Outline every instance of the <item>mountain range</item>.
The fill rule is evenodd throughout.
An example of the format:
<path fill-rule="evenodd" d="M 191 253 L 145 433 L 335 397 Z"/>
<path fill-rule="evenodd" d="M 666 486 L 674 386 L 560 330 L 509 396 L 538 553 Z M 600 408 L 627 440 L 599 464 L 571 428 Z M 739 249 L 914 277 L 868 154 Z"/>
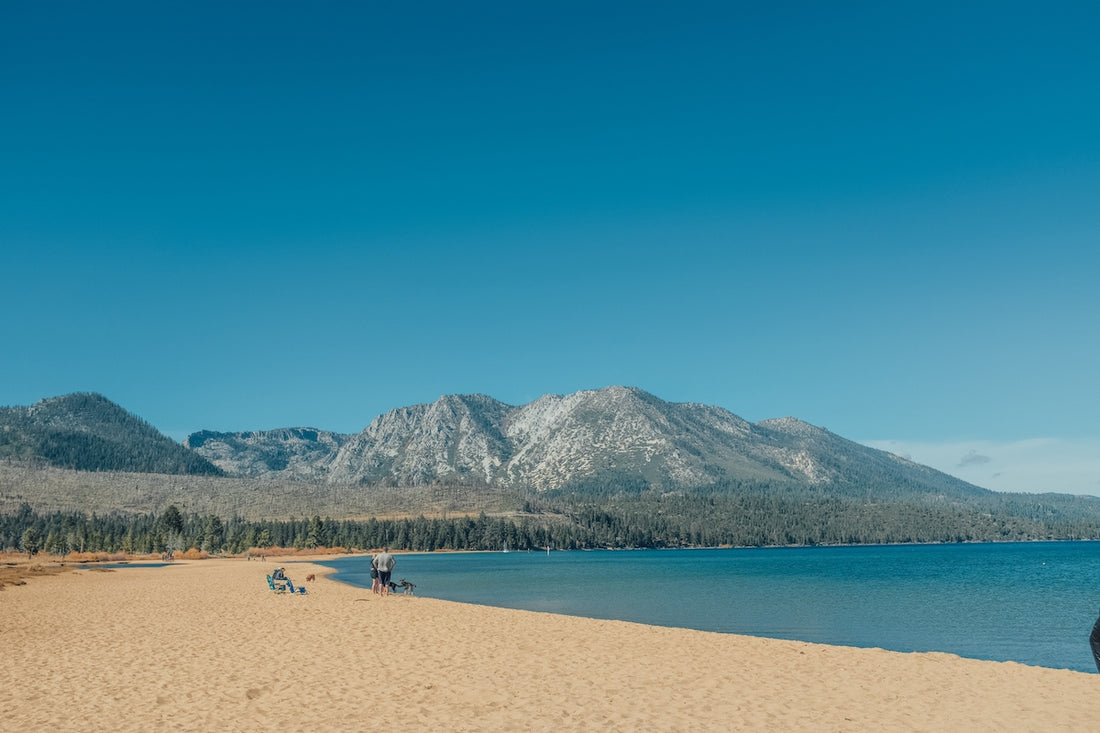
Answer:
<path fill-rule="evenodd" d="M 83 393 L 45 399 L 29 407 L 0 408 L 0 517 L 15 516 L 8 541 L 39 513 L 70 512 L 141 517 L 175 507 L 190 514 L 265 521 L 289 518 L 294 542 L 305 541 L 293 516 L 357 519 L 436 516 L 442 524 L 430 530 L 418 519 L 414 547 L 492 548 L 485 519 L 472 526 L 446 517 L 513 517 L 534 547 L 545 543 L 530 532 L 550 532 L 562 546 L 670 546 L 1078 539 L 1100 539 L 1100 499 L 1053 494 L 1006 494 L 990 491 L 889 453 L 864 446 L 792 417 L 750 423 L 722 408 L 692 403 L 669 403 L 635 387 L 613 387 L 549 396 L 515 407 L 483 395 L 446 395 L 431 403 L 398 408 L 377 417 L 358 435 L 301 427 L 231 433 L 198 431 L 179 444 L 101 395 Z"/>
<path fill-rule="evenodd" d="M 376 418 L 360 434 L 342 434 L 311 428 L 225 433 L 202 431 L 190 435 L 183 444 L 229 475 L 261 478 L 286 478 L 325 483 L 414 486 L 442 483 L 509 487 L 535 491 L 642 488 L 681 490 L 732 482 L 797 488 L 848 495 L 889 487 L 890 494 L 974 496 L 990 492 L 900 457 L 853 442 L 791 417 L 750 423 L 722 408 L 692 403 L 669 403 L 637 388 L 615 386 L 565 395 L 547 395 L 523 406 L 510 406 L 484 395 L 447 395 L 431 403 L 394 409 Z"/>
<path fill-rule="evenodd" d="M 440 484 L 505 488 L 528 492 L 577 491 L 602 494 L 649 489 L 673 491 L 732 483 L 849 496 L 886 493 L 892 496 L 972 498 L 992 493 L 904 458 L 852 442 L 823 429 L 790 417 L 751 423 L 724 409 L 696 403 L 669 403 L 635 387 L 616 386 L 564 395 L 547 395 L 522 406 L 511 406 L 484 395 L 446 395 L 431 403 L 397 408 L 377 417 L 358 435 L 303 427 L 237 432 L 198 431 L 179 444 L 100 394 L 80 393 L 45 399 L 31 406 L 0 408 L 0 458 L 33 460 L 72 470 L 227 476 L 327 484 L 419 487 Z"/>

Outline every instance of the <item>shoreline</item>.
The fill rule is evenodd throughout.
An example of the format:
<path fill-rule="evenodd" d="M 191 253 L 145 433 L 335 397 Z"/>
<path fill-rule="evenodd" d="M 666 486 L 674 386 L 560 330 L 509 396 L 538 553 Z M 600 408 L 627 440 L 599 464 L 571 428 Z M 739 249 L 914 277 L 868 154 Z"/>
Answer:
<path fill-rule="evenodd" d="M 19 730 L 360 730 L 415 731 L 438 727 L 457 731 L 542 730 L 1036 730 L 1087 731 L 1096 728 L 1098 677 L 1079 672 L 967 659 L 944 653 L 906 653 L 759 638 L 488 607 L 403 595 L 384 598 L 327 577 L 333 571 L 312 559 L 295 562 L 291 575 L 296 583 L 315 573 L 305 596 L 271 594 L 264 581 L 264 568 L 237 558 L 174 562 L 170 574 L 157 568 L 50 575 L 0 591 L 0 639 L 12 660 L 0 670 L 0 699 L 6 723 Z"/>
<path fill-rule="evenodd" d="M 556 564 L 538 553 L 512 553 L 448 558 L 411 554 L 394 579 L 404 576 L 421 585 L 416 591 L 436 598 L 495 607 L 550 612 L 585 618 L 631 621 L 649 625 L 860 648 L 880 648 L 900 652 L 943 652 L 970 659 L 1096 673 L 1086 638 L 1096 613 L 1081 602 L 1097 577 L 1090 547 L 1049 543 L 1041 548 L 996 546 L 808 548 L 791 550 L 701 550 L 694 554 L 645 551 L 624 554 L 600 552 L 558 556 Z M 358 587 L 371 587 L 364 560 L 336 559 L 322 561 L 340 571 L 333 579 Z M 654 575 L 676 579 L 671 588 L 653 580 Z"/>

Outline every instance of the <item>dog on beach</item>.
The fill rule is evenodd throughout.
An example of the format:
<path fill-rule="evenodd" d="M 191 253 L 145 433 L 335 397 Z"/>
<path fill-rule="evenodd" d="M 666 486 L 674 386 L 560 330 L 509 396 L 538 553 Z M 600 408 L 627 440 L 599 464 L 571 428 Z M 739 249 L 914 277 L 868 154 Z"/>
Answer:
<path fill-rule="evenodd" d="M 315 574 L 308 574 L 305 579 L 308 583 L 309 582 L 315 581 Z"/>
<path fill-rule="evenodd" d="M 415 585 L 402 578 L 399 583 L 389 582 L 388 586 L 391 593 L 396 593 L 399 587 L 404 595 L 412 595 Z"/>

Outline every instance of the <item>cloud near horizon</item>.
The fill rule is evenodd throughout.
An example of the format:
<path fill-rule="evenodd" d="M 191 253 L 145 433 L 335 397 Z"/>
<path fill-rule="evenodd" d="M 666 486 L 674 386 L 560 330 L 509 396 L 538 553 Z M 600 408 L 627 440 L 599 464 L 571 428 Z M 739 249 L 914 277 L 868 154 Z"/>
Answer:
<path fill-rule="evenodd" d="M 1086 494 L 1100 496 L 1100 438 L 1073 439 L 1033 438 L 1003 442 L 979 440 L 939 443 L 899 440 L 874 440 L 858 441 L 867 446 L 887 451 L 938 470 L 984 488 L 1005 492 Z"/>
<path fill-rule="evenodd" d="M 961 468 L 970 465 L 976 465 L 988 463 L 992 460 L 990 457 L 979 454 L 972 448 L 961 460 L 957 466 Z"/>

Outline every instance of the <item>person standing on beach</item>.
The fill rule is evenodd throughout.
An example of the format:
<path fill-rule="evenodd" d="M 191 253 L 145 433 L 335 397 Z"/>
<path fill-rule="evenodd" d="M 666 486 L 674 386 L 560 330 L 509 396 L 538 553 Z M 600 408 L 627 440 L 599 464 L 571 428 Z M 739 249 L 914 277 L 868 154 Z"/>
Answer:
<path fill-rule="evenodd" d="M 1098 618 L 1090 634 L 1090 644 L 1096 665 L 1100 673 L 1100 618 Z"/>
<path fill-rule="evenodd" d="M 370 567 L 370 576 L 372 580 L 372 593 L 379 594 L 380 590 L 379 583 L 379 573 L 375 561 L 378 555 L 376 555 L 371 558 Z"/>
<path fill-rule="evenodd" d="M 396 563 L 395 559 L 389 552 L 388 547 L 384 547 L 382 552 L 376 555 L 372 561 L 378 572 L 378 576 L 377 580 L 383 597 L 388 596 L 390 580 L 392 571 Z"/>

